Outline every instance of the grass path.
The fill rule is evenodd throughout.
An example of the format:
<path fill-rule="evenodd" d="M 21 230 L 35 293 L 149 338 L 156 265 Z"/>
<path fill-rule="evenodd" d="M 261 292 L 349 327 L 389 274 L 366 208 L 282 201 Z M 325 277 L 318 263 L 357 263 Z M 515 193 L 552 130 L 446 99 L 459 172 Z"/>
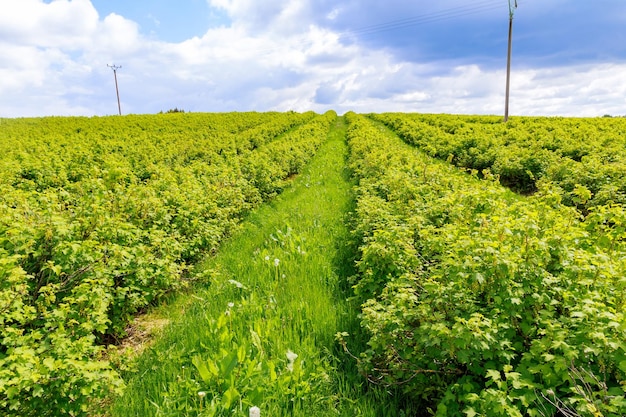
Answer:
<path fill-rule="evenodd" d="M 352 251 L 346 217 L 353 204 L 350 179 L 345 167 L 346 148 L 344 118 L 338 118 L 337 123 L 330 131 L 328 140 L 308 167 L 281 196 L 249 216 L 239 233 L 227 242 L 216 257 L 207 260 L 201 267 L 207 271 L 207 286 L 165 308 L 164 313 L 170 323 L 157 342 L 138 358 L 138 369 L 128 375 L 129 384 L 126 395 L 111 405 L 112 416 L 189 415 L 247 415 L 250 406 L 259 406 L 262 416 L 367 416 L 396 415 L 379 393 L 365 391 L 353 365 L 338 348 L 333 336 L 340 331 L 356 332 L 357 306 L 349 305 L 346 279 L 352 272 Z"/>

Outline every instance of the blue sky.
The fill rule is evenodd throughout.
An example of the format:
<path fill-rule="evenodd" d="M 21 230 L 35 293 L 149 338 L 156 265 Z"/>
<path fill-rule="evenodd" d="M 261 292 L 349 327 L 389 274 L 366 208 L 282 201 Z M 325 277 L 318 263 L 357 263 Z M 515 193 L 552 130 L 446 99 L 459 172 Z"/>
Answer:
<path fill-rule="evenodd" d="M 169 0 L 134 1 L 122 0 L 92 0 L 91 2 L 102 17 L 114 13 L 121 15 L 139 24 L 141 32 L 147 36 L 169 42 L 181 42 L 195 36 L 201 36 L 209 29 L 213 27 L 231 24 L 227 14 L 222 10 L 210 7 L 206 0 L 185 0 L 181 1 Z"/>
<path fill-rule="evenodd" d="M 478 114 L 499 114 L 503 112 L 509 0 L 384 0 L 33 0 L 0 0 L 0 117 L 56 115 L 106 115 L 118 112 L 112 73 L 107 64 L 121 65 L 118 76 L 123 113 L 154 113 L 176 107 L 191 111 L 297 110 L 378 112 L 387 111 Z M 514 23 L 511 114 L 585 116 L 626 115 L 626 2 L 621 0 L 518 0 Z"/>

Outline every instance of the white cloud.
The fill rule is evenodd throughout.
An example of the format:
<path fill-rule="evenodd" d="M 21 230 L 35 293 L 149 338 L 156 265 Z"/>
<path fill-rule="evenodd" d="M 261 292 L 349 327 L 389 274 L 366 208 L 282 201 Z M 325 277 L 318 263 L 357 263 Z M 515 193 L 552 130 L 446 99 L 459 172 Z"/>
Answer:
<path fill-rule="evenodd" d="M 504 68 L 493 70 L 475 63 L 426 62 L 422 63 L 404 62 L 387 50 L 371 49 L 357 43 L 343 44 L 339 34 L 314 24 L 308 16 L 311 0 L 207 0 L 209 4 L 228 12 L 232 26 L 209 29 L 204 35 L 178 43 L 163 42 L 141 35 L 138 24 L 119 15 L 98 16 L 89 0 L 57 0 L 49 4 L 39 0 L 0 0 L 0 7 L 9 11 L 0 15 L 0 116 L 95 114 L 117 113 L 113 76 L 105 64 L 123 65 L 118 74 L 123 113 L 151 113 L 176 107 L 191 111 L 272 110 L 324 111 L 331 107 L 341 113 L 350 110 L 362 112 L 402 111 L 501 114 L 504 106 Z M 544 68 L 512 69 L 511 114 L 578 115 L 626 114 L 626 63 Z M 337 17 L 341 11 L 335 5 L 322 15 L 329 19 Z"/>
<path fill-rule="evenodd" d="M 0 0 L 0 39 L 18 44 L 33 45 L 41 47 L 52 47 L 72 49 L 85 48 L 88 44 L 89 37 L 97 30 L 98 22 L 98 13 L 89 0 L 76 0 L 72 1 L 58 0 L 48 4 L 44 3 L 39 0 Z"/>
<path fill-rule="evenodd" d="M 58 0 L 48 3 L 38 0 L 0 0 L 0 50 L 0 115 L 15 116 L 88 114 L 101 114 L 103 110 L 99 92 L 103 84 L 98 77 L 98 67 L 103 74 L 107 71 L 106 64 L 137 54 L 139 48 L 149 49 L 149 45 L 140 35 L 136 23 L 114 14 L 101 18 L 89 0 Z"/>
<path fill-rule="evenodd" d="M 299 33 L 310 25 L 316 16 L 313 12 L 315 1 L 309 0 L 207 0 L 211 7 L 224 10 L 229 16 L 234 26 L 243 27 L 252 34 L 263 33 L 266 37 L 273 33 L 276 37 Z"/>
<path fill-rule="evenodd" d="M 152 21 L 154 25 L 158 27 L 159 25 L 160 27 L 161 23 L 159 19 L 152 14 L 150 12 L 147 16 L 148 19 Z"/>
<path fill-rule="evenodd" d="M 528 69 L 512 75 L 512 92 L 511 105 L 516 107 L 519 113 L 532 115 L 553 114 L 575 116 L 599 116 L 604 114 L 621 115 L 626 115 L 626 63 L 582 65 L 539 69 Z"/>
<path fill-rule="evenodd" d="M 112 55 L 119 55 L 124 56 L 136 53 L 141 48 L 149 41 L 142 39 L 139 33 L 139 27 L 136 23 L 126 19 L 116 14 L 109 14 L 98 26 L 98 31 L 92 35 L 91 42 L 96 52 Z"/>
<path fill-rule="evenodd" d="M 326 16 L 326 18 L 329 20 L 335 20 L 341 14 L 342 10 L 342 9 L 338 7 L 334 7 Z"/>

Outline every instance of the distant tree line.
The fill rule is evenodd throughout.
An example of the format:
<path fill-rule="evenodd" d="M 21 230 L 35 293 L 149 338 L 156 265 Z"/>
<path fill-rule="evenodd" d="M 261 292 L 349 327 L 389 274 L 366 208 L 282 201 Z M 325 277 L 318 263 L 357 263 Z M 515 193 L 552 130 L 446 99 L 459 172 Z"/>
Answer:
<path fill-rule="evenodd" d="M 157 114 L 161 114 L 178 113 L 185 113 L 185 110 L 183 109 L 178 109 L 176 106 L 174 109 L 170 109 L 165 112 L 161 111 Z"/>

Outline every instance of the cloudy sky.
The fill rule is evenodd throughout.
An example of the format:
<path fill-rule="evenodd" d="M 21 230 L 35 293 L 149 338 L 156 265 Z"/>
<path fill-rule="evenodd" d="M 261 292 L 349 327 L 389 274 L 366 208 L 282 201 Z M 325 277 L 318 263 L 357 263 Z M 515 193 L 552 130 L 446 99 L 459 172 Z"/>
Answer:
<path fill-rule="evenodd" d="M 178 107 L 188 111 L 294 110 L 378 112 L 389 111 L 477 114 L 499 114 L 503 113 L 509 9 L 508 0 L 57 0 L 0 0 L 0 117 L 59 115 L 104 115 L 118 113 L 113 72 L 107 65 L 122 66 L 117 72 L 123 113 L 154 113 Z M 514 18 L 510 114 L 579 116 L 626 115 L 626 2 L 622 0 L 518 0 Z"/>

